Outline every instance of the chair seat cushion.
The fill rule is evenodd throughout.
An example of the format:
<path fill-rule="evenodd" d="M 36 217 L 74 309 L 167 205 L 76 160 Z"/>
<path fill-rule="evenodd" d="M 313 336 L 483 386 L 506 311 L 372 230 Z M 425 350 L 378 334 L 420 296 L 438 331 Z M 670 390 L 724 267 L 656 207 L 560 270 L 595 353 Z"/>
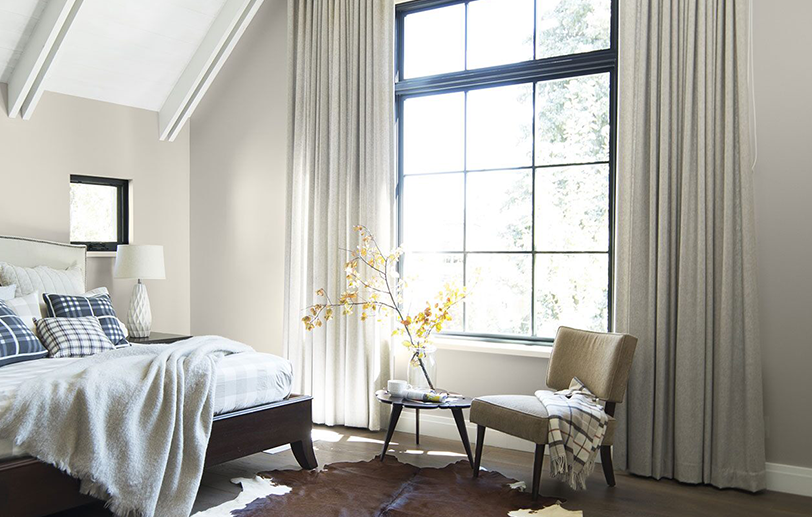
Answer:
<path fill-rule="evenodd" d="M 470 420 L 474 423 L 540 444 L 547 444 L 548 422 L 549 416 L 546 408 L 535 395 L 494 395 L 475 398 L 470 409 Z M 617 422 L 613 417 L 609 417 L 608 427 L 602 445 L 612 445 Z"/>

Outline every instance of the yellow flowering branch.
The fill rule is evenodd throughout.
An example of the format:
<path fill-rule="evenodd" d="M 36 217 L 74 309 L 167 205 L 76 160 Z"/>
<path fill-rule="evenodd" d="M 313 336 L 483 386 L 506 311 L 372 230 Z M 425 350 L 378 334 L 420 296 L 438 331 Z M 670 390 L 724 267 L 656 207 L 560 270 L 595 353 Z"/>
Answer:
<path fill-rule="evenodd" d="M 431 388 L 435 388 L 422 361 L 433 331 L 440 332 L 446 322 L 452 320 L 450 310 L 467 296 L 466 288 L 458 289 L 450 284 L 446 284 L 433 303 L 427 301 L 424 309 L 414 315 L 404 314 L 400 306 L 400 297 L 407 285 L 397 274 L 396 266 L 403 252 L 400 247 L 387 254 L 383 253 L 368 228 L 360 225 L 354 228 L 359 234 L 361 242 L 354 250 L 342 250 L 351 255 L 345 266 L 346 289 L 335 303 L 321 287 L 315 295 L 326 299 L 326 303 L 315 304 L 305 309 L 308 313 L 301 319 L 308 332 L 333 319 L 335 310 L 340 308 L 343 315 L 352 315 L 354 308 L 361 307 L 361 320 L 365 321 L 370 315 L 377 314 L 389 317 L 389 311 L 395 312 L 399 325 L 392 335 L 406 335 L 403 345 L 409 348 L 412 353 L 410 362 L 419 364 Z M 372 277 L 365 280 L 359 272 L 359 264 L 363 264 L 372 272 Z"/>

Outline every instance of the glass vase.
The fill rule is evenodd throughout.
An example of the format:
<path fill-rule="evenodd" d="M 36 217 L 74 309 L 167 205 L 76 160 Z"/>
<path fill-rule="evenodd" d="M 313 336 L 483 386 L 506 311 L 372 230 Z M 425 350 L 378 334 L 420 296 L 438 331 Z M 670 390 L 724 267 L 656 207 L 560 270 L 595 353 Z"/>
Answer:
<path fill-rule="evenodd" d="M 410 349 L 410 358 L 407 375 L 407 381 L 411 388 L 420 389 L 437 389 L 437 368 L 435 355 L 436 347 L 432 345 L 428 345 L 423 347 Z"/>

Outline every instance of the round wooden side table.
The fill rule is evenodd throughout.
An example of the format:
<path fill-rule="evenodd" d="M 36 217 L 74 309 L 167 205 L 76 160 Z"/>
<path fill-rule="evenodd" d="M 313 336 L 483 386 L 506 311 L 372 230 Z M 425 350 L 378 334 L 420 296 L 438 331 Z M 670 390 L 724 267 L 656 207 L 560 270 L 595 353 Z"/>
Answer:
<path fill-rule="evenodd" d="M 415 409 L 416 422 L 415 435 L 416 442 L 419 446 L 419 416 L 420 410 L 449 409 L 454 417 L 461 439 L 469 461 L 473 466 L 473 459 L 462 409 L 470 408 L 472 399 L 465 397 L 450 397 L 445 402 L 439 403 L 415 401 L 392 395 L 385 390 L 378 390 L 375 397 L 383 403 L 392 405 L 392 411 L 384 445 L 381 454 L 382 462 L 387 451 L 397 423 L 403 408 Z"/>

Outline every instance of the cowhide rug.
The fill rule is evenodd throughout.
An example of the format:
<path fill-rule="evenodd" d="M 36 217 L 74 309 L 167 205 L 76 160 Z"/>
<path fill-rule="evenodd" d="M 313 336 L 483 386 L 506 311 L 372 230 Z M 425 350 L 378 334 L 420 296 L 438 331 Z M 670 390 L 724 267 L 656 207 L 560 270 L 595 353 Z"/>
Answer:
<path fill-rule="evenodd" d="M 529 493 L 520 490 L 523 485 L 496 472 L 482 471 L 477 479 L 472 478 L 470 464 L 465 460 L 440 468 L 421 468 L 400 462 L 393 456 L 387 455 L 382 463 L 377 459 L 361 462 L 346 462 L 327 465 L 320 471 L 286 470 L 260 473 L 256 478 L 233 480 L 243 485 L 243 492 L 238 498 L 206 511 L 198 513 L 193 517 L 338 516 L 363 516 L 388 517 L 403 516 L 462 517 L 485 516 L 514 517 L 535 516 L 552 517 L 557 516 L 576 517 L 583 513 L 565 510 L 557 499 L 541 497 L 534 503 Z"/>

